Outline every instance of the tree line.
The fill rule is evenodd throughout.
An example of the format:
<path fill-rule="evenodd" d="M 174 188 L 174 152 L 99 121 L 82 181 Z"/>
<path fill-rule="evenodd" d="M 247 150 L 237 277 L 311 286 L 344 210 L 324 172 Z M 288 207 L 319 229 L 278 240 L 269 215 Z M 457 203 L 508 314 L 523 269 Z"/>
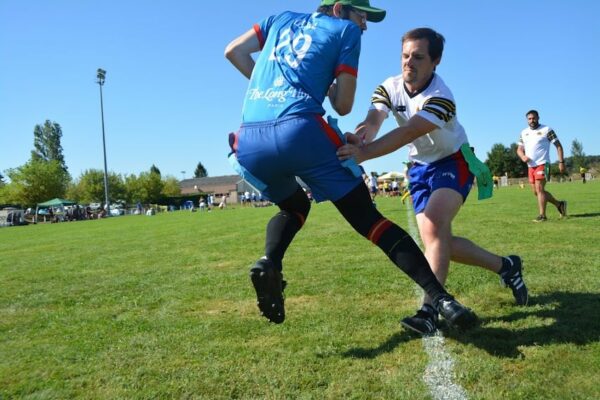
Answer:
<path fill-rule="evenodd" d="M 99 169 L 87 169 L 77 179 L 72 179 L 65 162 L 61 144 L 62 130 L 58 123 L 46 120 L 44 124 L 36 125 L 34 129 L 34 144 L 30 159 L 24 165 L 6 170 L 5 174 L 9 181 L 0 172 L 0 204 L 17 204 L 25 207 L 35 205 L 53 198 L 66 198 L 83 204 L 104 202 L 104 171 Z M 109 199 L 111 203 L 119 202 L 129 204 L 155 204 L 168 197 L 180 196 L 179 180 L 171 176 L 163 177 L 158 167 L 152 165 L 149 170 L 138 175 L 132 174 L 124 175 L 108 172 Z M 196 177 L 209 176 L 202 163 L 198 163 L 195 172 Z"/>
<path fill-rule="evenodd" d="M 63 197 L 82 203 L 104 202 L 104 172 L 99 169 L 90 169 L 85 171 L 76 179 L 72 179 L 65 162 L 61 144 L 62 130 L 58 123 L 46 120 L 44 124 L 35 125 L 33 147 L 29 161 L 22 166 L 4 171 L 10 182 L 0 172 L 0 204 L 18 204 L 24 206 L 32 206 L 52 198 Z M 138 175 L 133 174 L 125 175 L 108 172 L 109 198 L 110 203 L 121 202 L 128 204 L 144 203 L 159 203 L 163 198 L 180 196 L 179 180 L 171 176 L 162 177 L 159 169 L 153 164 L 149 170 Z M 494 175 L 507 175 L 512 178 L 527 176 L 527 165 L 520 160 L 516 152 L 517 144 L 513 143 L 508 147 L 498 143 L 493 145 L 487 156 L 486 163 Z M 566 173 L 578 173 L 580 167 L 589 168 L 589 166 L 600 162 L 600 156 L 585 156 L 582 143 L 575 139 L 571 146 L 571 157 L 565 158 Z M 203 165 L 199 161 L 193 174 L 196 178 L 209 176 Z M 555 162 L 551 167 L 550 173 L 554 176 L 559 175 L 558 167 Z"/>

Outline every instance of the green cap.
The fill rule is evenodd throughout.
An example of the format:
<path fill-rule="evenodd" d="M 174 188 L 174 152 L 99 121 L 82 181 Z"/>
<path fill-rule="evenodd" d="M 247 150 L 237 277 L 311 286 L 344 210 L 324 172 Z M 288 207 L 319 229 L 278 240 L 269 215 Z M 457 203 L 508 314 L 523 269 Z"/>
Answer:
<path fill-rule="evenodd" d="M 345 5 L 351 6 L 359 10 L 367 12 L 367 20 L 371 22 L 380 22 L 385 18 L 386 12 L 385 10 L 376 8 L 370 6 L 369 0 L 322 0 L 320 6 L 330 6 L 339 3 Z"/>

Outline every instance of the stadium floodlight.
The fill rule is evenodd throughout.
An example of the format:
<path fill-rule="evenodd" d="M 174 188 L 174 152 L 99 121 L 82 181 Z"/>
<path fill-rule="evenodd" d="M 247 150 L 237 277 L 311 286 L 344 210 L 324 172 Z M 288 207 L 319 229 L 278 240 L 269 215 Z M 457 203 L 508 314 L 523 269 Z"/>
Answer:
<path fill-rule="evenodd" d="M 103 148 L 104 164 L 104 187 L 105 197 L 106 217 L 110 216 L 110 210 L 108 190 L 108 184 L 107 161 L 106 155 L 105 134 L 105 130 L 103 110 L 103 97 L 102 88 L 104 84 L 105 80 L 106 71 L 98 67 L 97 74 L 97 83 L 99 84 L 100 92 L 101 113 L 102 133 Z"/>

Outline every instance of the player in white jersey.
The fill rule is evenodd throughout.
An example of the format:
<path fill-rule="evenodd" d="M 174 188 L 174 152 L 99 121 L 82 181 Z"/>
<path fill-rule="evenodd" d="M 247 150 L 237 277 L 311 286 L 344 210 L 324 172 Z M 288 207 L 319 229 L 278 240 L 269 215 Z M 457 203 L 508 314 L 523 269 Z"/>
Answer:
<path fill-rule="evenodd" d="M 409 145 L 409 158 L 412 164 L 409 172 L 411 193 L 420 235 L 425 247 L 425 254 L 438 280 L 444 285 L 447 276 L 450 260 L 482 267 L 498 274 L 511 289 L 518 305 L 527 305 L 528 292 L 522 278 L 520 257 L 513 255 L 504 257 L 491 253 L 465 238 L 454 236 L 451 228 L 452 222 L 466 199 L 474 180 L 473 167 L 467 165 L 476 161 L 467 141 L 467 137 L 456 116 L 456 107 L 452 93 L 435 71 L 442 57 L 444 37 L 430 28 L 419 28 L 408 32 L 402 37 L 402 74 L 388 79 L 377 88 L 372 98 L 372 105 L 365 120 L 357 128 L 355 135 L 347 135 L 349 144 L 338 149 L 338 158 L 343 159 L 353 157 L 359 162 L 390 153 L 405 145 Z M 423 305 L 416 315 L 402 320 L 402 326 L 422 334 L 435 333 L 438 316 L 429 297 L 425 296 Z M 372 141 L 391 110 L 400 126 L 376 141 Z"/>
<path fill-rule="evenodd" d="M 557 209 L 562 217 L 567 216 L 567 201 L 557 201 L 552 194 L 545 189 L 546 180 L 549 172 L 550 160 L 550 155 L 549 148 L 551 143 L 556 146 L 559 162 L 559 170 L 562 174 L 565 172 L 563 148 L 554 131 L 549 127 L 539 123 L 539 113 L 535 110 L 531 110 L 526 113 L 527 122 L 529 126 L 521 132 L 517 149 L 517 153 L 521 160 L 528 164 L 528 177 L 534 194 L 537 198 L 539 214 L 533 222 L 543 222 L 547 220 L 546 213 L 546 207 L 548 202 L 552 203 Z"/>

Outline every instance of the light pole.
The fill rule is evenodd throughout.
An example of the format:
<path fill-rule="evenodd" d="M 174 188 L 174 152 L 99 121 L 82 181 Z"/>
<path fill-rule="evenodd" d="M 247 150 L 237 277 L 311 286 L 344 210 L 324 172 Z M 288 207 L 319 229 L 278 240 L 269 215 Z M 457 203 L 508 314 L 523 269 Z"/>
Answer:
<path fill-rule="evenodd" d="M 186 171 L 181 171 L 182 176 L 182 180 L 185 180 L 185 175 Z"/>
<path fill-rule="evenodd" d="M 110 216 L 110 211 L 108 191 L 108 180 L 107 165 L 106 156 L 105 133 L 104 123 L 103 106 L 103 102 L 102 87 L 105 81 L 106 71 L 99 68 L 97 71 L 97 82 L 99 85 L 100 91 L 101 111 L 102 133 L 103 144 L 104 166 L 104 184 L 105 198 L 106 216 Z"/>

